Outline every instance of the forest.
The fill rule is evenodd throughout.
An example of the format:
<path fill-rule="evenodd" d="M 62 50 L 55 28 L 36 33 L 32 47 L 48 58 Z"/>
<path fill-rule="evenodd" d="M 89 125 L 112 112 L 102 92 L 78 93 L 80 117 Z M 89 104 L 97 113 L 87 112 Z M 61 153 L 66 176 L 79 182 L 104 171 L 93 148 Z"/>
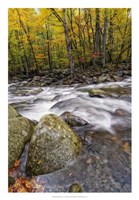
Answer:
<path fill-rule="evenodd" d="M 69 68 L 72 77 L 76 77 L 76 71 L 79 70 L 83 72 L 89 67 L 96 69 L 106 68 L 112 66 L 117 66 L 121 63 L 131 63 L 131 9 L 127 8 L 123 8 L 119 9 L 115 8 L 110 9 L 106 8 L 83 8 L 51 9 L 41 8 L 37 9 L 23 8 L 10 8 L 8 18 L 9 23 L 8 26 L 8 50 L 9 54 L 8 58 L 9 70 L 9 76 L 17 75 L 27 77 L 34 75 L 46 70 L 52 71 L 55 69 L 64 69 Z"/>

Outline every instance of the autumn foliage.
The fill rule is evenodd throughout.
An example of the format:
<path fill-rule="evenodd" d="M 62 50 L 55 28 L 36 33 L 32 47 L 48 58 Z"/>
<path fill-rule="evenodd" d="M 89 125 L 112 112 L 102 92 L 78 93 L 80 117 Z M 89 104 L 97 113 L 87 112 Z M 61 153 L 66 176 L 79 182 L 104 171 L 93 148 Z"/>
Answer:
<path fill-rule="evenodd" d="M 26 178 L 21 178 L 17 179 L 13 185 L 9 186 L 8 191 L 9 192 L 43 192 L 44 189 L 43 186 L 36 183 L 35 179 L 32 179 L 30 180 Z"/>
<path fill-rule="evenodd" d="M 17 160 L 14 164 L 14 166 L 8 170 L 8 175 L 14 179 L 15 179 L 15 182 L 14 183 L 9 185 L 8 190 L 8 192 L 19 192 L 17 193 L 22 192 L 43 192 L 44 189 L 42 185 L 38 184 L 35 179 L 36 178 L 28 178 L 22 177 L 18 178 L 19 169 L 17 168 L 19 168 L 20 160 Z"/>
<path fill-rule="evenodd" d="M 35 73 L 45 69 L 62 68 L 66 68 L 70 66 L 72 71 L 76 67 L 84 66 L 84 70 L 88 66 L 103 65 L 104 68 L 107 63 L 131 62 L 131 9 L 125 8 L 118 9 L 118 8 L 78 8 L 56 9 L 41 8 L 36 9 L 32 8 L 10 8 L 9 11 L 8 37 L 9 69 L 9 74 L 24 74 L 28 77 L 31 73 Z"/>

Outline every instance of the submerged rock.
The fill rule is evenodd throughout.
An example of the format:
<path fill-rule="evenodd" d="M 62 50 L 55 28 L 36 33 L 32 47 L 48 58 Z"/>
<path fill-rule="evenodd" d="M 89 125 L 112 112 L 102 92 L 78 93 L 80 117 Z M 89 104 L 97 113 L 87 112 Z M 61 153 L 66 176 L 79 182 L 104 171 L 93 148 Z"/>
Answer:
<path fill-rule="evenodd" d="M 89 92 L 89 96 L 92 97 L 97 97 L 102 98 L 107 96 L 111 96 L 111 95 L 106 93 L 106 92 L 101 89 L 91 89 L 87 92 Z"/>
<path fill-rule="evenodd" d="M 77 126 L 83 126 L 87 124 L 89 122 L 87 122 L 81 118 L 77 116 L 73 115 L 69 112 L 65 112 L 61 114 L 63 115 L 59 116 L 68 124 L 72 127 Z"/>
<path fill-rule="evenodd" d="M 91 88 L 93 89 L 87 88 L 85 88 L 80 91 L 84 92 L 88 92 L 90 97 L 97 97 L 101 98 L 108 97 L 116 97 L 114 98 L 123 97 L 129 97 L 131 94 L 131 90 L 128 89 L 130 88 L 124 88 L 119 86 L 115 87 L 117 86 L 116 85 L 105 87 L 104 87 L 97 89 Z"/>
<path fill-rule="evenodd" d="M 80 139 L 72 130 L 66 123 L 57 116 L 53 114 L 49 114 L 42 117 L 36 128 L 36 129 L 31 139 L 28 156 L 26 167 L 26 171 L 28 175 L 38 175 L 53 172 L 64 167 L 69 163 L 70 163 L 76 159 L 81 150 L 82 144 Z"/>
<path fill-rule="evenodd" d="M 25 145 L 28 140 L 30 139 L 34 129 L 33 127 L 33 123 L 31 121 L 24 117 L 20 116 L 14 108 L 10 106 L 9 109 L 8 129 L 8 161 L 9 167 L 12 167 L 14 165 L 15 161 L 19 159 L 23 151 Z"/>

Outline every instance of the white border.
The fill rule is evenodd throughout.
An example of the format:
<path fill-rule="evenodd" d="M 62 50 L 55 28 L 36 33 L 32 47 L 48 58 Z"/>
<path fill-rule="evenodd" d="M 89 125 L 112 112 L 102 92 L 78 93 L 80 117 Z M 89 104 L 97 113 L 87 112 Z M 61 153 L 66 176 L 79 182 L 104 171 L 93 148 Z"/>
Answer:
<path fill-rule="evenodd" d="M 8 143 L 7 130 L 8 132 L 7 123 L 7 112 L 8 92 L 7 87 L 8 65 L 8 49 L 7 47 L 8 41 L 7 37 L 8 33 L 8 23 L 7 16 L 8 8 L 20 7 L 28 7 L 32 8 L 43 7 L 49 8 L 70 7 L 83 7 L 94 8 L 98 7 L 103 8 L 103 7 L 114 8 L 123 8 L 128 7 L 132 8 L 133 23 L 133 27 L 132 31 L 133 35 L 133 52 L 132 56 L 133 60 L 133 83 L 132 87 L 133 91 L 133 98 L 132 102 L 133 114 L 132 122 L 133 128 L 132 132 L 133 142 L 132 144 L 133 148 L 133 160 L 132 164 L 133 168 L 132 171 L 133 175 L 132 182 L 132 193 L 83 193 L 82 196 L 86 196 L 87 194 L 87 199 L 97 199 L 101 198 L 111 199 L 119 199 L 125 200 L 132 199 L 134 200 L 139 199 L 138 193 L 139 183 L 139 157 L 138 153 L 139 139 L 138 141 L 139 133 L 139 126 L 138 128 L 139 120 L 139 106 L 138 93 L 139 87 L 138 80 L 139 75 L 138 71 L 139 67 L 139 45 L 138 41 L 139 35 L 139 9 L 137 3 L 130 0 L 118 0 L 114 1 L 110 0 L 25 0 L 21 1 L 17 0 L 6 0 L 1 3 L 0 18 L 0 53 L 1 57 L 0 70 L 0 81 L 1 85 L 0 100 L 0 124 L 1 128 L 0 134 L 1 138 L 0 143 L 0 199 L 17 200 L 24 200 L 32 198 L 35 200 L 55 199 L 69 199 L 65 196 L 74 197 L 82 194 L 54 193 L 22 194 L 19 193 L 13 194 L 7 192 L 7 159 L 8 155 L 7 150 Z M 64 197 L 55 198 L 51 196 L 61 196 L 61 195 Z M 75 199 L 86 199 L 79 197 Z"/>

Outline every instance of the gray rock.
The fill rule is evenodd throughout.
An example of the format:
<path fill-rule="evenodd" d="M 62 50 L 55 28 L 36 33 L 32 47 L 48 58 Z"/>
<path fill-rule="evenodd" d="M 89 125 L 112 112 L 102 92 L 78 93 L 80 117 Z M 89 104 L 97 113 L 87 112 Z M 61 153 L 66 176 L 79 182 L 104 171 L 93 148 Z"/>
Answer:
<path fill-rule="evenodd" d="M 59 116 L 68 124 L 72 127 L 77 126 L 83 126 L 87 124 L 87 122 L 81 118 L 77 116 L 73 115 L 71 115 L 73 114 L 69 112 L 65 112 L 61 114 L 63 115 Z"/>
<path fill-rule="evenodd" d="M 92 80 L 93 85 L 94 84 L 98 82 L 98 81 L 97 77 L 93 77 Z"/>
<path fill-rule="evenodd" d="M 71 73 L 70 69 L 65 69 L 63 72 L 64 77 L 65 76 L 69 76 Z"/>
<path fill-rule="evenodd" d="M 118 82 L 123 80 L 123 78 L 115 75 L 113 75 L 114 82 L 115 81 L 117 81 Z"/>
<path fill-rule="evenodd" d="M 102 75 L 98 77 L 98 82 L 103 82 L 107 81 L 107 76 L 103 74 Z"/>
<path fill-rule="evenodd" d="M 122 77 L 124 74 L 122 70 L 120 71 L 119 71 L 115 74 L 119 77 Z"/>
<path fill-rule="evenodd" d="M 30 95 L 35 95 L 43 91 L 43 89 L 41 88 L 37 88 L 37 89 L 29 91 L 27 93 L 28 97 Z"/>
<path fill-rule="evenodd" d="M 34 133 L 31 139 L 26 167 L 26 171 L 28 175 L 38 175 L 53 172 L 64 167 L 69 163 L 75 160 L 80 152 L 82 145 L 81 140 L 66 123 L 57 116 L 52 114 L 49 115 L 47 115 L 43 116 L 38 124 Z"/>
<path fill-rule="evenodd" d="M 39 76 L 34 76 L 33 79 L 33 81 L 38 81 L 42 78 Z"/>

